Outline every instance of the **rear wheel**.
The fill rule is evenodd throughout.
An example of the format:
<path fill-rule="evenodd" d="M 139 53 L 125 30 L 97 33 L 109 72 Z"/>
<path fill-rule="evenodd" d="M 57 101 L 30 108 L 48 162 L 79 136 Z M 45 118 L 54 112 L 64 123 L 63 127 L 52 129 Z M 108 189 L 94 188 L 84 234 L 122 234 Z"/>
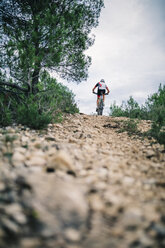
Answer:
<path fill-rule="evenodd" d="M 100 109 L 98 113 L 98 115 L 102 115 L 103 113 L 103 109 Z"/>

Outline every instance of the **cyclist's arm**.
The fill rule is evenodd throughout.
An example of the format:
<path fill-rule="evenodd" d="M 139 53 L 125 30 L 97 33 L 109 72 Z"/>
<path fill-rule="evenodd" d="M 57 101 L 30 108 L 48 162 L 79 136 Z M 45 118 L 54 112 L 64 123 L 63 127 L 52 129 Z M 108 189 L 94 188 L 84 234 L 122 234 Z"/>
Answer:
<path fill-rule="evenodd" d="M 106 86 L 107 93 L 108 95 L 110 91 L 108 87 Z"/>
<path fill-rule="evenodd" d="M 94 91 L 98 85 L 99 84 L 96 84 L 93 89 L 92 91 L 94 92 Z"/>

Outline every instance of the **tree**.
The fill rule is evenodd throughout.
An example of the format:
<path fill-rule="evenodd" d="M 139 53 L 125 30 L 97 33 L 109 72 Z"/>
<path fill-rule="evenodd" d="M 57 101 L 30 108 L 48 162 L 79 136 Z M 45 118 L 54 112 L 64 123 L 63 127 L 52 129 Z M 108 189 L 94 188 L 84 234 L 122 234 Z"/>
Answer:
<path fill-rule="evenodd" d="M 103 3 L 103 0 L 1 0 L 0 7 L 0 20 L 1 24 L 0 33 L 2 41 L 0 60 L 0 65 L 1 69 L 7 69 L 7 73 L 8 79 L 12 79 L 11 83 L 0 79 L 0 87 L 4 89 L 8 88 L 13 90 L 13 86 L 17 91 L 28 92 L 32 92 L 34 95 L 38 90 L 38 86 L 40 74 L 44 69 L 53 70 L 63 78 L 79 82 L 87 78 L 87 70 L 91 63 L 91 58 L 85 55 L 84 56 L 84 51 L 90 47 L 94 42 L 94 38 L 90 37 L 91 28 L 98 26 L 98 20 Z"/>

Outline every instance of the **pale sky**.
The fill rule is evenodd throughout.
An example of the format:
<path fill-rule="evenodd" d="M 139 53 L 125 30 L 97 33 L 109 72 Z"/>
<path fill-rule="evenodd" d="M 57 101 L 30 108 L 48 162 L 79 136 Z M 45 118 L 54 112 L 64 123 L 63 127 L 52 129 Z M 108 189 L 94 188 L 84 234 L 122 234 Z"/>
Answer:
<path fill-rule="evenodd" d="M 92 57 L 92 64 L 89 70 L 89 76 L 87 81 L 79 84 L 71 83 L 65 83 L 76 95 L 76 99 L 81 112 L 88 114 L 94 113 L 96 108 L 96 95 L 92 94 L 92 89 L 96 83 L 100 81 L 103 78 L 110 90 L 110 95 L 106 96 L 105 109 L 105 115 L 109 112 L 110 105 L 115 101 L 120 105 L 123 100 L 127 101 L 130 95 L 139 103 L 144 103 L 148 96 L 157 91 L 160 83 L 165 83 L 165 0 L 105 0 L 105 7 L 102 11 L 99 21 L 99 26 L 91 32 L 96 36 L 94 45 L 86 52 Z"/>

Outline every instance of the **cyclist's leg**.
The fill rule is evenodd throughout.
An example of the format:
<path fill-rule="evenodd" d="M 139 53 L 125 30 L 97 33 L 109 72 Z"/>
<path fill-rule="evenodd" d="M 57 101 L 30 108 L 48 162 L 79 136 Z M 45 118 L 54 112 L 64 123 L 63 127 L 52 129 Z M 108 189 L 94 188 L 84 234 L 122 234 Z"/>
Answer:
<path fill-rule="evenodd" d="M 97 97 L 97 109 L 99 105 L 100 95 L 100 90 L 98 90 Z"/>
<path fill-rule="evenodd" d="M 97 102 L 96 111 L 98 111 L 99 101 L 99 96 L 97 94 Z"/>
<path fill-rule="evenodd" d="M 101 96 L 97 95 L 97 108 L 99 104 L 99 99 L 100 97 Z"/>
<path fill-rule="evenodd" d="M 105 91 L 104 89 L 103 96 L 103 103 L 104 105 L 105 97 Z"/>

